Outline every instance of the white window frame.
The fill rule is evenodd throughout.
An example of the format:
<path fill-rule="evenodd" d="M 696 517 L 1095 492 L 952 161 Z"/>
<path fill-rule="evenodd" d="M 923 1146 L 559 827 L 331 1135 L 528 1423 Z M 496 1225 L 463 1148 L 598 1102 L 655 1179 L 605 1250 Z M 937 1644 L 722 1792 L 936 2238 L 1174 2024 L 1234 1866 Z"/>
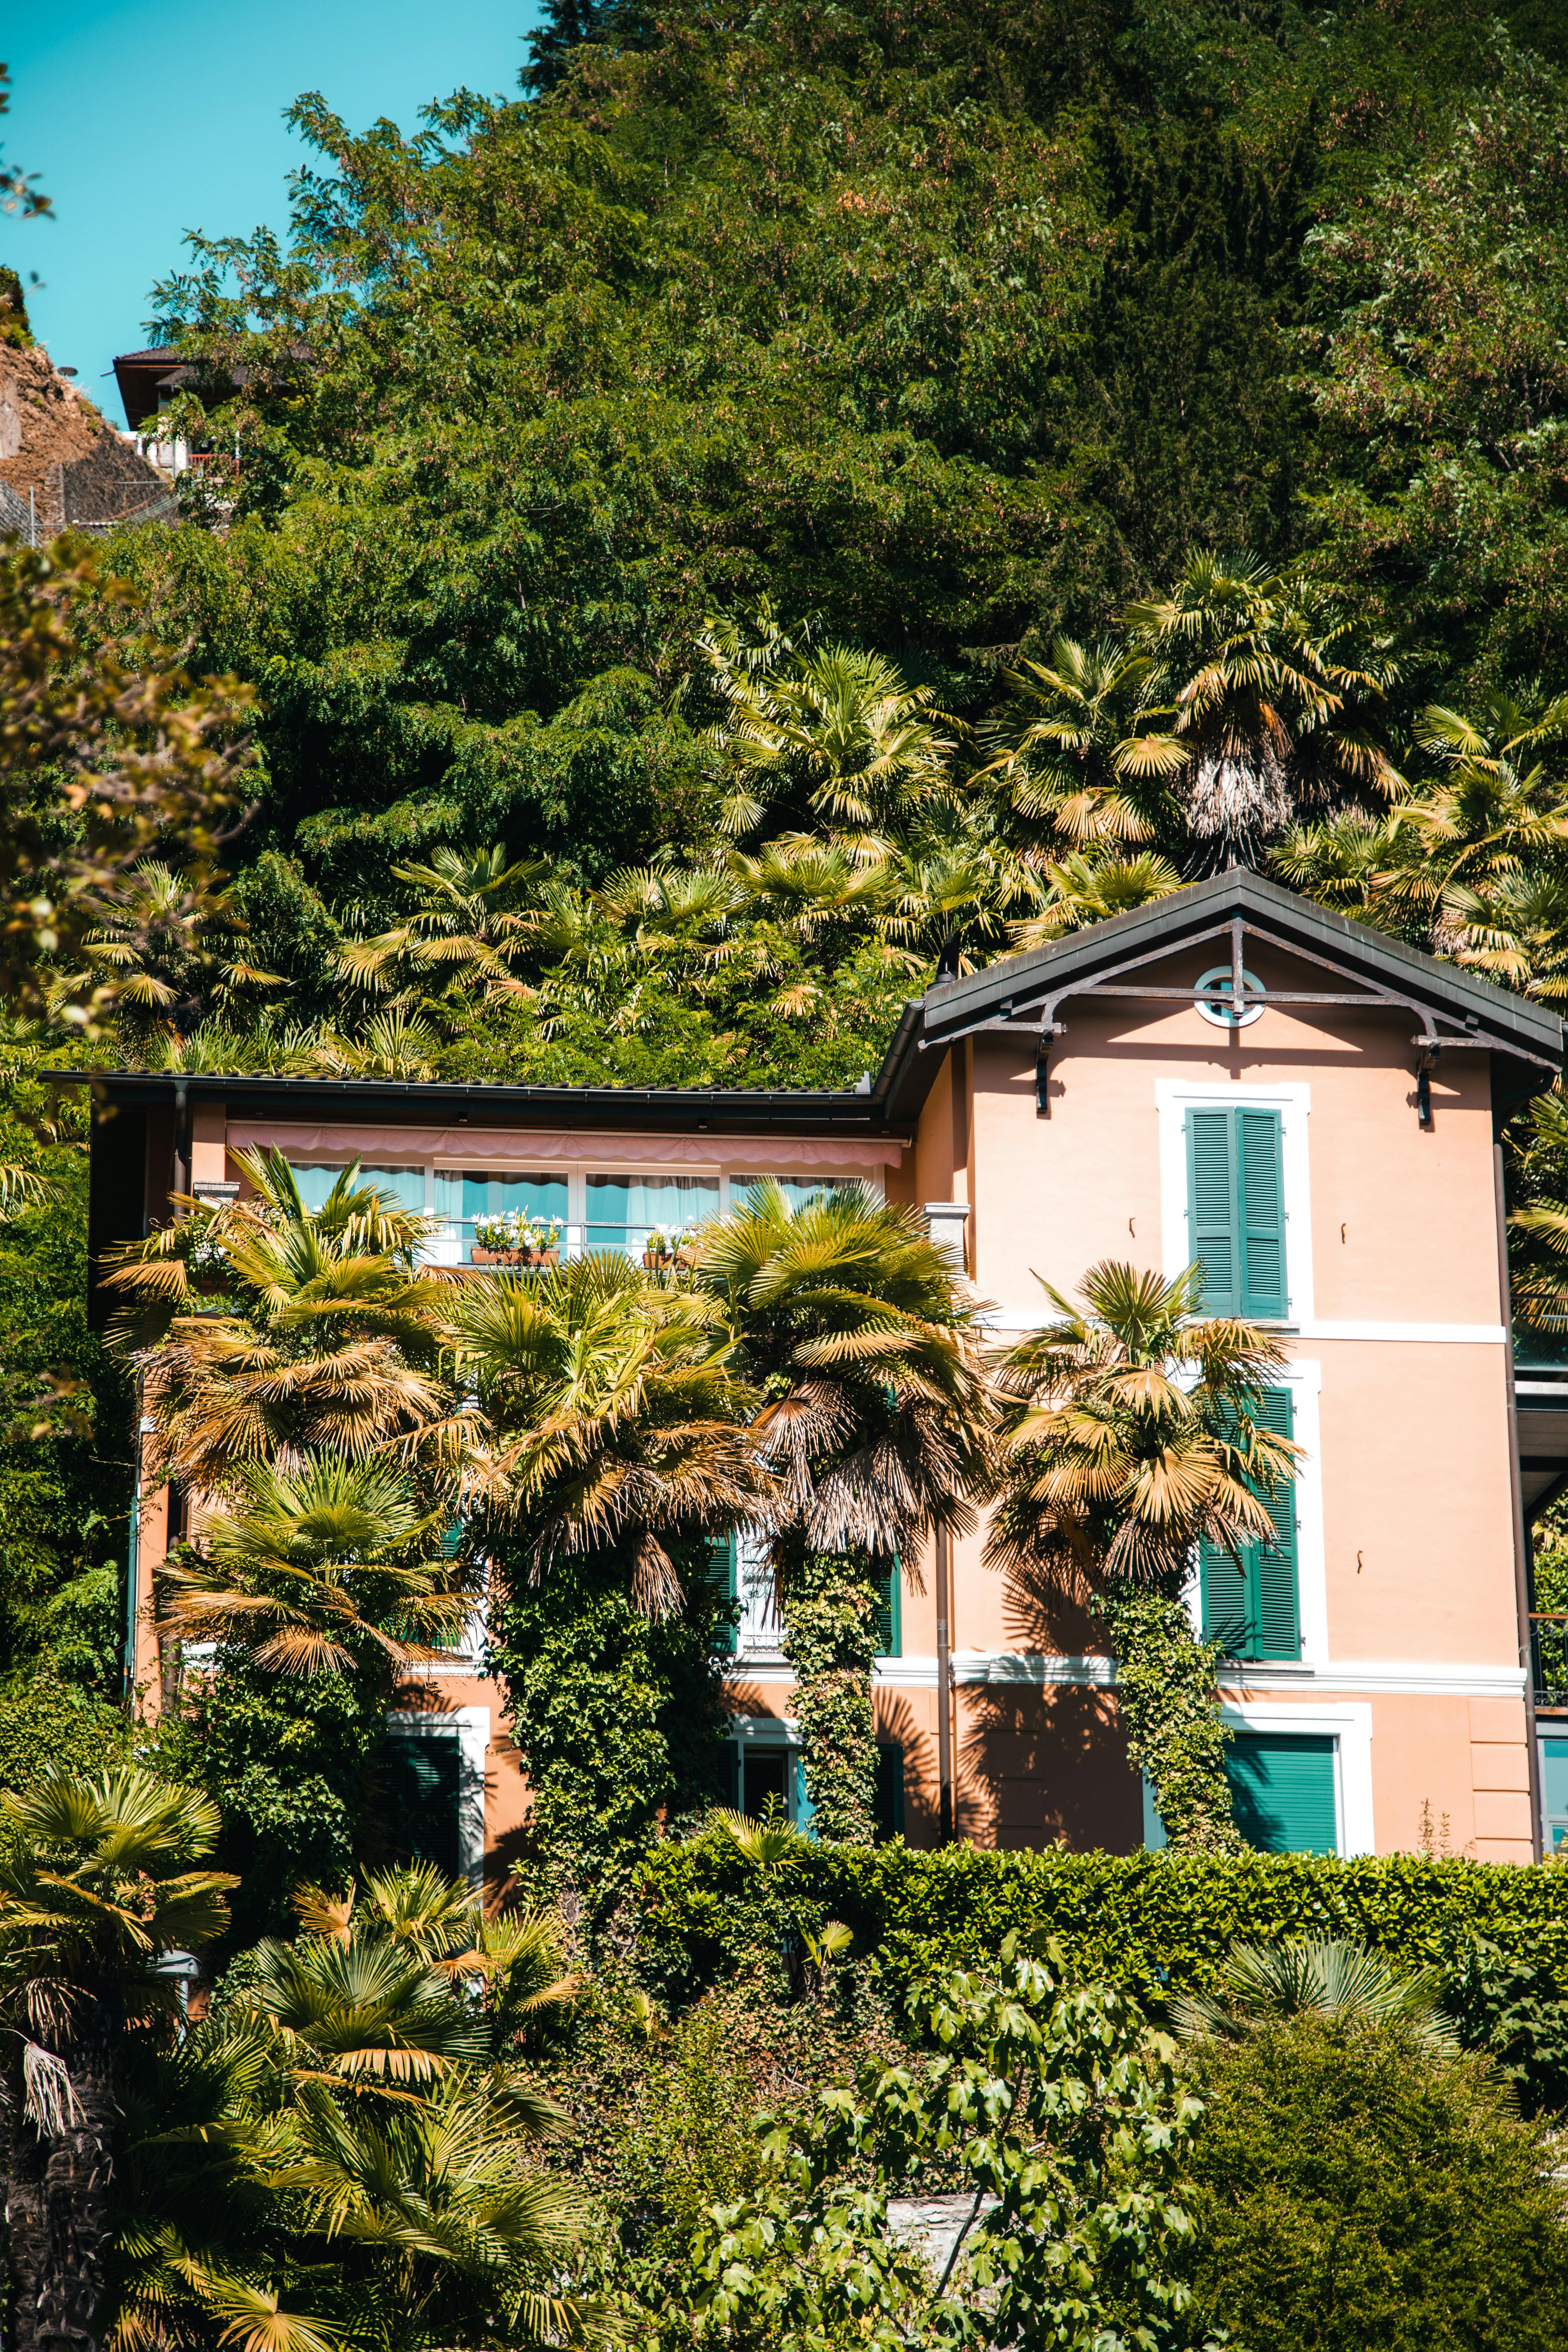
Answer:
<path fill-rule="evenodd" d="M 448 1737 L 456 1727 L 458 1749 L 458 1849 L 459 1873 L 477 1889 L 482 1881 L 486 1827 L 486 1761 L 490 1732 L 490 1712 L 487 1706 L 468 1706 L 440 1713 L 419 1711 L 391 1711 L 384 1719 L 389 1735 L 405 1738 Z"/>
<path fill-rule="evenodd" d="M 1194 1108 L 1255 1108 L 1275 1110 L 1281 1114 L 1281 1178 L 1286 1226 L 1287 1323 L 1297 1327 L 1310 1324 L 1315 1317 L 1308 1139 L 1311 1088 L 1306 1083 L 1272 1086 L 1232 1085 L 1217 1079 L 1163 1079 L 1154 1082 L 1159 1137 L 1163 1263 L 1165 1279 L 1173 1281 L 1192 1261 L 1187 1192 L 1186 1113 Z"/>
<path fill-rule="evenodd" d="M 1334 1706 L 1283 1706 L 1226 1698 L 1220 1704 L 1221 1719 L 1234 1729 L 1275 1736 L 1331 1737 L 1334 1739 L 1334 1788 L 1337 1853 L 1342 1860 L 1376 1853 L 1372 1768 L 1372 1707 L 1365 1703 L 1343 1703 Z M 1142 1785 L 1143 1844 L 1150 1850 L 1163 1850 L 1167 1842 L 1156 1811 L 1152 1786 L 1145 1775 Z"/>

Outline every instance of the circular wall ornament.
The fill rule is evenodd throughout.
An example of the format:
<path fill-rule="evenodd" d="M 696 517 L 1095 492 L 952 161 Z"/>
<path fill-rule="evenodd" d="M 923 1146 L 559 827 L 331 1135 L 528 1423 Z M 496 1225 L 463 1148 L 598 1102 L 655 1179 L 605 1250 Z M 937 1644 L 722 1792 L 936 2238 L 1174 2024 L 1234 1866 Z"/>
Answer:
<path fill-rule="evenodd" d="M 1200 1001 L 1196 1008 L 1204 1018 L 1215 1025 L 1233 1030 L 1249 1025 L 1260 1017 L 1265 1006 L 1261 1003 L 1248 1003 L 1244 1001 L 1253 994 L 1263 995 L 1262 986 L 1256 977 L 1244 970 L 1243 976 L 1244 1007 L 1237 1013 L 1229 1005 L 1222 1006 Z M 1227 964 L 1214 968 L 1201 976 L 1197 985 L 1200 991 L 1218 989 L 1228 998 L 1232 993 L 1233 969 Z"/>

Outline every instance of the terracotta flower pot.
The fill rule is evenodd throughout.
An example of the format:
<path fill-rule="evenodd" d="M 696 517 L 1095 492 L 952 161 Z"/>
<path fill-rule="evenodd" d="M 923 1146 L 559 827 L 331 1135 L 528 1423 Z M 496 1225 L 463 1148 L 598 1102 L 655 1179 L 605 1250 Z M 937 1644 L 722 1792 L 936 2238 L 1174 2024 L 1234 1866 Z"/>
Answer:
<path fill-rule="evenodd" d="M 672 1262 L 668 1252 L 657 1252 L 651 1249 L 645 1249 L 643 1255 L 643 1263 L 646 1270 L 662 1270 L 668 1268 Z"/>
<path fill-rule="evenodd" d="M 512 1249 L 490 1249 L 475 1243 L 470 1249 L 470 1262 L 479 1265 L 498 1265 L 514 1267 L 521 1264 L 521 1253 Z"/>

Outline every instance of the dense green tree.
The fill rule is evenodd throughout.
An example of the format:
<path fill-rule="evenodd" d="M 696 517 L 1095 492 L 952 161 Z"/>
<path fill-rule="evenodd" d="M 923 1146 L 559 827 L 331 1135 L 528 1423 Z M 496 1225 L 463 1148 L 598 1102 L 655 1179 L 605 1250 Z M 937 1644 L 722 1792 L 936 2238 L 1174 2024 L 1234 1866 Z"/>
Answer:
<path fill-rule="evenodd" d="M 1262 2352 L 1411 2352 L 1435 2344 L 1468 2352 L 1555 2346 L 1568 2326 L 1563 2190 L 1548 2137 L 1513 2115 L 1481 2057 L 1437 2057 L 1428 2038 L 1405 2021 L 1307 2013 L 1268 2021 L 1237 2042 L 1204 2044 L 1194 2083 L 1206 2108 L 1192 2157 L 1196 2312 Z"/>

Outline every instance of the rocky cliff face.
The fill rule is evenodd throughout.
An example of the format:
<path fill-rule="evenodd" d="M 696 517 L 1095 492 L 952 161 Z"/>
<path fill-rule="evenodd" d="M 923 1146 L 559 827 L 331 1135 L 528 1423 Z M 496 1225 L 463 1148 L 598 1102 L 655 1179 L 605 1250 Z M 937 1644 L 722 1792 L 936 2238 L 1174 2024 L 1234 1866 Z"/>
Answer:
<path fill-rule="evenodd" d="M 35 511 L 40 541 L 71 524 L 89 528 L 144 515 L 149 519 L 168 508 L 168 488 L 159 474 L 110 428 L 93 404 L 56 371 L 43 349 L 0 345 L 0 528 L 25 528 L 24 518 Z"/>

